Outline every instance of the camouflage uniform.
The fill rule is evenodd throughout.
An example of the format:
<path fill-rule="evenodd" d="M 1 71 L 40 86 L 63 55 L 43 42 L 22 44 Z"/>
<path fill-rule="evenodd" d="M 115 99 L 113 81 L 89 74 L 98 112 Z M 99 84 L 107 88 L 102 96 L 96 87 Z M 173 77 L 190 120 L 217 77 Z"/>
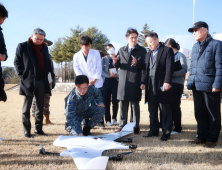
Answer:
<path fill-rule="evenodd" d="M 89 86 L 88 90 L 84 96 L 81 96 L 78 92 L 76 88 L 73 89 L 65 99 L 66 103 L 65 105 L 66 114 L 66 118 L 67 122 L 66 123 L 65 128 L 70 135 L 76 135 L 82 133 L 83 133 L 81 126 L 81 121 L 85 118 L 91 118 L 88 123 L 89 126 L 93 128 L 101 119 L 105 113 L 105 108 L 96 106 L 99 105 L 97 104 L 103 103 L 103 98 L 100 90 L 92 86 Z M 91 103 L 94 100 L 96 104 L 97 105 L 91 106 Z"/>
<path fill-rule="evenodd" d="M 45 94 L 44 101 L 43 115 L 49 115 L 50 113 L 49 107 L 50 105 L 49 106 L 50 100 L 50 95 L 49 94 Z M 35 117 L 36 105 L 36 100 L 34 96 L 32 106 L 32 116 Z M 51 82 L 50 84 L 50 89 L 51 87 Z"/>

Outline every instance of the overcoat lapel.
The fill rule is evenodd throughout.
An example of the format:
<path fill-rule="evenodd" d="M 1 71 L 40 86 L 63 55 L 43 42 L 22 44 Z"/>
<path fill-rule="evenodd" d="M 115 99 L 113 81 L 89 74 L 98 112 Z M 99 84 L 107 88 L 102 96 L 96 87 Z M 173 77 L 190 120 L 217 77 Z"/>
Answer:
<path fill-rule="evenodd" d="M 156 58 L 156 65 L 158 65 L 161 55 L 162 57 L 163 50 L 164 52 L 163 46 L 161 46 L 158 51 Z M 156 68 L 157 70 L 157 67 Z"/>
<path fill-rule="evenodd" d="M 33 53 L 31 45 L 30 45 L 27 43 L 28 52 L 32 62 L 34 66 L 36 66 Z"/>
<path fill-rule="evenodd" d="M 123 57 L 128 63 L 129 60 L 129 56 L 130 58 L 128 51 L 128 43 L 124 48 L 124 53 Z"/>

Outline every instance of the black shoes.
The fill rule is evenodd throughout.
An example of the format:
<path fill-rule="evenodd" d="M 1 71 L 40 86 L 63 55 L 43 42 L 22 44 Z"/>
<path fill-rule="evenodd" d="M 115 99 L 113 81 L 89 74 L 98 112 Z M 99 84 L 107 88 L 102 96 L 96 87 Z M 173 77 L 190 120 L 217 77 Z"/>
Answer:
<path fill-rule="evenodd" d="M 25 138 L 31 138 L 31 134 L 29 132 L 25 132 L 24 135 Z"/>
<path fill-rule="evenodd" d="M 170 133 L 168 134 L 163 134 L 161 138 L 160 139 L 160 140 L 165 141 L 167 141 L 170 137 Z"/>
<path fill-rule="evenodd" d="M 154 133 L 151 131 L 150 130 L 147 136 L 142 136 L 145 137 L 149 137 L 158 136 L 159 134 L 158 133 Z"/>
<path fill-rule="evenodd" d="M 92 129 L 89 125 L 85 125 L 87 126 L 84 126 L 83 131 L 83 135 L 86 136 L 91 135 L 90 130 Z"/>
<path fill-rule="evenodd" d="M 139 128 L 134 127 L 133 133 L 136 134 L 140 134 L 140 132 Z"/>
<path fill-rule="evenodd" d="M 38 135 L 42 135 L 47 136 L 47 134 L 43 132 L 45 131 L 41 130 L 39 131 L 35 130 L 34 133 Z"/>

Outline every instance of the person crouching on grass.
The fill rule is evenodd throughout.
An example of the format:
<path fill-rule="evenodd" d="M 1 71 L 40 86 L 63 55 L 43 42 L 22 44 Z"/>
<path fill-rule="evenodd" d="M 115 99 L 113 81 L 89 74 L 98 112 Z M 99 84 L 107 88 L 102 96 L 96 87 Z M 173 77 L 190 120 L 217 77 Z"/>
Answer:
<path fill-rule="evenodd" d="M 103 98 L 100 90 L 96 88 L 93 86 L 89 85 L 89 80 L 87 76 L 83 75 L 80 75 L 76 77 L 75 82 L 75 86 L 74 88 L 65 99 L 66 103 L 65 105 L 66 118 L 67 122 L 66 123 L 65 128 L 70 135 L 73 136 L 77 135 L 82 136 L 86 136 L 91 135 L 90 131 L 101 119 L 105 113 L 105 107 L 103 103 Z M 84 126 L 83 130 L 82 131 L 81 124 L 81 123 L 84 118 L 90 118 L 89 122 Z M 95 101 L 96 105 L 90 106 L 93 100 Z"/>

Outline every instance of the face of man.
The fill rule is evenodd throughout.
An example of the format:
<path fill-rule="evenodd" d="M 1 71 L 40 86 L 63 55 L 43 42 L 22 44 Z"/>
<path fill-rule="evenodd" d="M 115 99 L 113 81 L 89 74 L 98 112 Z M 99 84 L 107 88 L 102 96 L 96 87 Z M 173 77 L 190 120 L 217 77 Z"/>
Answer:
<path fill-rule="evenodd" d="M 85 95 L 88 89 L 89 85 L 90 84 L 84 83 L 83 84 L 75 85 L 79 94 L 81 95 Z"/>
<path fill-rule="evenodd" d="M 34 35 L 36 34 L 32 34 L 31 36 L 32 40 L 35 45 L 39 45 L 43 43 L 42 42 L 44 41 L 44 35 L 38 34 Z"/>
<path fill-rule="evenodd" d="M 6 18 L 7 17 L 2 18 L 4 17 L 0 17 L 0 24 L 1 26 L 4 22 Z"/>
<path fill-rule="evenodd" d="M 152 50 L 150 51 L 154 51 L 159 45 L 159 39 L 155 37 L 147 37 L 146 40 L 148 47 Z"/>
<path fill-rule="evenodd" d="M 196 40 L 197 41 L 198 41 L 202 42 L 207 36 L 207 29 L 205 28 L 200 27 L 202 28 L 193 29 L 193 34 Z"/>
<path fill-rule="evenodd" d="M 132 47 L 136 46 L 137 42 L 137 34 L 135 33 L 131 33 L 128 37 L 126 37 L 127 42 L 128 41 L 130 47 Z"/>
<path fill-rule="evenodd" d="M 91 47 L 91 43 L 88 44 L 90 45 L 81 45 L 80 43 L 80 46 L 84 54 L 88 54 Z"/>

